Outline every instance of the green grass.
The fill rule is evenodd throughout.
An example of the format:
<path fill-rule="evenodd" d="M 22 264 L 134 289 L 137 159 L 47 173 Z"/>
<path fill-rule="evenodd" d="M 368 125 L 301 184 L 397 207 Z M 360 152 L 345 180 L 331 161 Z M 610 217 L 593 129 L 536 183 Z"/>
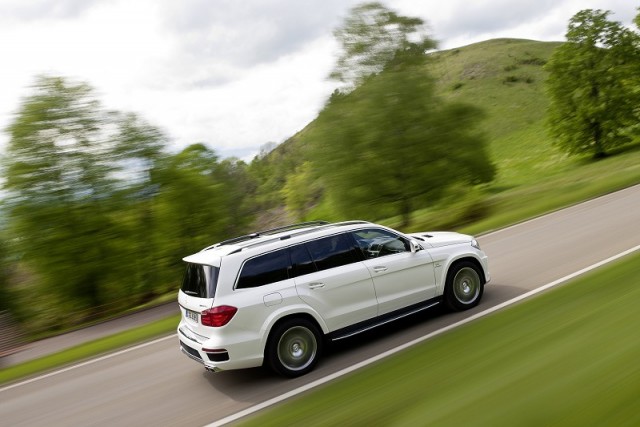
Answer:
<path fill-rule="evenodd" d="M 398 355 L 258 415 L 243 424 L 250 426 L 326 426 L 330 425 L 369 426 L 529 426 L 640 425 L 640 412 L 636 406 L 640 393 L 640 341 L 638 337 L 640 289 L 640 254 L 635 254 L 580 279 L 423 343 Z"/>
<path fill-rule="evenodd" d="M 620 155 L 613 156 L 600 161 L 589 163 L 568 171 L 545 178 L 541 178 L 538 182 L 509 189 L 488 197 L 484 201 L 488 206 L 490 213 L 487 217 L 468 225 L 458 228 L 462 231 L 469 233 L 479 233 L 493 230 L 572 205 L 600 196 L 614 192 L 640 183 L 640 149 Z"/>
<path fill-rule="evenodd" d="M 549 101 L 545 86 L 548 73 L 543 66 L 560 43 L 514 39 L 495 39 L 437 53 L 425 70 L 435 77 L 438 95 L 450 101 L 458 101 L 475 105 L 485 112 L 481 128 L 487 138 L 489 150 L 497 171 L 494 181 L 470 191 L 466 186 L 455 189 L 443 200 L 434 205 L 424 207 L 413 212 L 412 224 L 407 231 L 450 229 L 471 233 L 478 233 L 502 227 L 636 184 L 640 183 L 640 150 L 632 146 L 602 161 L 592 161 L 587 153 L 584 157 L 566 155 L 555 146 L 545 126 L 545 116 Z M 398 228 L 402 220 L 398 218 L 375 218 L 379 222 Z"/>
<path fill-rule="evenodd" d="M 139 343 L 174 331 L 179 322 L 179 316 L 174 315 L 158 321 L 129 330 L 92 341 L 37 359 L 16 365 L 0 370 L 0 384 L 5 383 L 36 374 L 44 372 L 99 355 L 121 348 Z"/>

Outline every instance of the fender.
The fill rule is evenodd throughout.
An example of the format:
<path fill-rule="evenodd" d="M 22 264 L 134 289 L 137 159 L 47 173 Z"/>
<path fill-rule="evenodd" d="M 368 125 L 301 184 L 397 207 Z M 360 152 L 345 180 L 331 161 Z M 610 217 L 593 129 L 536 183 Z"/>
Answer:
<path fill-rule="evenodd" d="M 261 334 L 261 347 L 264 352 L 270 332 L 275 324 L 280 320 L 286 317 L 291 316 L 299 315 L 301 314 L 310 316 L 313 318 L 320 328 L 322 333 L 325 335 L 329 332 L 329 330 L 323 318 L 314 310 L 310 306 L 300 303 L 300 304 L 284 306 L 280 309 L 273 312 L 266 318 L 260 330 Z"/>

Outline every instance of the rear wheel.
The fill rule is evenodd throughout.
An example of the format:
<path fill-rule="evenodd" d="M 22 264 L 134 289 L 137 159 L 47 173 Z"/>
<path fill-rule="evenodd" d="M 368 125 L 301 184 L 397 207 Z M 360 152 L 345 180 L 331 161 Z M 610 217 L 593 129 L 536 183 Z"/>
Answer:
<path fill-rule="evenodd" d="M 481 277 L 481 273 L 476 265 L 469 261 L 463 261 L 453 265 L 448 273 L 445 286 L 444 298 L 448 306 L 452 309 L 458 311 L 468 309 L 477 305 L 482 297 L 484 287 L 484 283 Z"/>
<path fill-rule="evenodd" d="M 315 324 L 307 319 L 293 318 L 284 321 L 274 327 L 270 336 L 265 353 L 267 365 L 277 373 L 289 377 L 295 377 L 303 375 L 309 372 L 314 368 L 321 353 L 322 347 L 321 335 Z"/>

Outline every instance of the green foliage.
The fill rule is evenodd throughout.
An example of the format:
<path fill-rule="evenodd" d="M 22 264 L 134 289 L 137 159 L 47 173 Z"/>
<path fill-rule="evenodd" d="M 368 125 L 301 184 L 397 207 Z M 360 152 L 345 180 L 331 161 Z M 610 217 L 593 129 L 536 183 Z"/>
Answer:
<path fill-rule="evenodd" d="M 298 221 L 304 221 L 309 207 L 317 203 L 322 193 L 321 185 L 314 175 L 312 163 L 308 161 L 297 168 L 294 173 L 289 175 L 285 185 L 282 190 L 287 208 Z"/>
<path fill-rule="evenodd" d="M 236 176 L 241 179 L 243 173 L 241 164 L 229 161 L 221 167 L 216 154 L 202 144 L 193 144 L 167 160 L 159 174 L 160 192 L 154 203 L 159 228 L 162 232 L 161 244 L 156 255 L 156 268 L 161 268 L 167 276 L 180 270 L 182 257 L 200 250 L 231 235 L 244 225 L 248 215 L 241 211 L 239 189 L 232 184 Z"/>
<path fill-rule="evenodd" d="M 568 41 L 557 48 L 547 66 L 549 73 L 548 88 L 551 99 L 548 121 L 551 131 L 559 146 L 571 154 L 590 152 L 597 158 L 606 156 L 609 150 L 630 141 L 627 129 L 638 122 L 639 88 L 640 55 L 638 35 L 616 22 L 607 20 L 609 13 L 598 10 L 583 10 L 570 19 L 566 36 Z"/>
<path fill-rule="evenodd" d="M 335 93 L 319 117 L 312 141 L 314 170 L 321 176 L 327 192 L 344 216 L 377 219 L 400 214 L 404 226 L 409 224 L 412 209 L 433 203 L 441 197 L 451 183 L 462 182 L 470 184 L 492 180 L 494 170 L 485 150 L 484 139 L 473 131 L 481 115 L 477 109 L 463 104 L 442 104 L 435 95 L 433 82 L 424 72 L 421 66 L 424 54 L 406 51 L 396 57 L 382 74 L 372 77 L 364 84 L 349 94 Z"/>
<path fill-rule="evenodd" d="M 415 50 L 423 52 L 437 47 L 435 41 L 426 36 L 426 32 L 423 21 L 419 18 L 402 16 L 388 9 L 378 2 L 372 2 L 359 5 L 351 9 L 342 26 L 335 30 L 334 34 L 341 47 L 342 51 L 330 76 L 332 78 L 348 84 L 350 88 L 356 87 L 363 83 L 368 77 L 382 72 L 398 53 L 407 50 Z"/>
<path fill-rule="evenodd" d="M 113 161 L 109 121 L 89 87 L 81 83 L 76 84 L 57 77 L 39 77 L 33 94 L 25 99 L 15 119 L 8 129 L 10 137 L 7 159 L 5 188 L 9 194 L 6 205 L 10 231 L 18 243 L 18 248 L 31 268 L 38 272 L 43 292 L 71 298 L 81 307 L 98 306 L 109 300 L 106 294 L 113 269 L 117 269 L 116 252 L 113 242 L 118 237 L 109 203 L 116 190 L 114 174 L 117 169 Z"/>
<path fill-rule="evenodd" d="M 10 264 L 8 258 L 8 253 L 6 249 L 6 243 L 3 236 L 0 236 L 0 313 L 4 310 L 9 310 L 13 311 L 14 308 L 13 299 L 9 288 L 10 284 Z"/>
<path fill-rule="evenodd" d="M 245 199 L 252 185 L 243 162 L 233 159 L 219 160 L 215 153 L 201 144 L 195 144 L 174 155 L 165 154 L 166 138 L 161 131 L 134 114 L 105 111 L 88 85 L 56 77 L 39 77 L 34 87 L 34 93 L 26 98 L 8 130 L 10 139 L 4 167 L 7 196 L 3 206 L 7 219 L 7 240 L 12 242 L 12 268 L 19 267 L 21 279 L 12 286 L 21 299 L 18 308 L 40 312 L 38 317 L 25 316 L 32 331 L 39 332 L 41 328 L 62 328 L 146 302 L 161 293 L 174 291 L 182 271 L 181 257 L 242 231 L 251 218 Z M 7 291 L 5 272 L 0 279 L 0 292 Z"/>
<path fill-rule="evenodd" d="M 422 20 L 398 15 L 377 3 L 367 3 L 353 9 L 335 35 L 343 48 L 332 77 L 348 82 L 354 90 L 348 93 L 335 92 L 319 116 L 310 139 L 313 153 L 311 161 L 325 188 L 325 196 L 330 198 L 340 213 L 346 216 L 374 219 L 400 214 L 404 226 L 409 225 L 411 212 L 417 207 L 433 203 L 444 195 L 449 185 L 458 182 L 471 184 L 490 181 L 495 172 L 485 150 L 485 140 L 474 130 L 481 115 L 478 109 L 462 104 L 444 104 L 435 96 L 434 81 L 425 71 L 424 66 L 428 58 L 424 51 L 435 47 L 435 42 L 424 34 Z"/>

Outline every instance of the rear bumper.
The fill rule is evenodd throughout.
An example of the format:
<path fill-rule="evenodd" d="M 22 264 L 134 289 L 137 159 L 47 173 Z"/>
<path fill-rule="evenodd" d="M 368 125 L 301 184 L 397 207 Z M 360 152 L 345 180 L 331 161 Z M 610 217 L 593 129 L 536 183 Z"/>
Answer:
<path fill-rule="evenodd" d="M 191 359 L 203 365 L 207 370 L 216 372 L 226 370 L 241 369 L 261 366 L 263 362 L 263 357 L 259 339 L 244 339 L 235 336 L 236 340 L 226 338 L 224 341 L 221 337 L 208 338 L 193 332 L 186 324 L 183 319 L 177 329 L 181 352 Z"/>

